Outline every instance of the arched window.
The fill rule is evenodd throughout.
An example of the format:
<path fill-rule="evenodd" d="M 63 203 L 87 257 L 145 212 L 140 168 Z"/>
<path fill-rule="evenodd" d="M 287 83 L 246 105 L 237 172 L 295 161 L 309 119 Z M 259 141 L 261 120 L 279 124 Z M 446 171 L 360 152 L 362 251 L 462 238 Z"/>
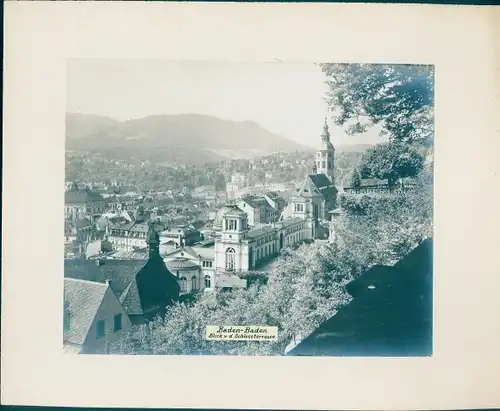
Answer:
<path fill-rule="evenodd" d="M 232 248 L 228 248 L 226 251 L 226 270 L 229 271 L 233 271 L 235 268 L 235 250 Z"/>
<path fill-rule="evenodd" d="M 197 282 L 197 277 L 195 276 L 193 276 L 191 280 L 192 284 L 191 285 L 191 289 L 194 290 L 198 289 Z"/>
<path fill-rule="evenodd" d="M 181 277 L 179 280 L 180 292 L 186 292 L 187 290 L 187 281 L 186 277 Z"/>
<path fill-rule="evenodd" d="M 211 288 L 211 277 L 209 275 L 205 275 L 205 288 Z"/>

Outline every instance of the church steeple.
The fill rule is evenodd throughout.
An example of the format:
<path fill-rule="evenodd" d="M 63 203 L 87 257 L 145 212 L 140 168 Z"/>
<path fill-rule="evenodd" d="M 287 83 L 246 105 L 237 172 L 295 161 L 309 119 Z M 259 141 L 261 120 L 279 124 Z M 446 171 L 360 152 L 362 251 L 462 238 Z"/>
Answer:
<path fill-rule="evenodd" d="M 325 117 L 325 122 L 323 127 L 323 131 L 321 135 L 323 143 L 324 142 L 330 142 L 330 136 L 329 129 L 327 121 L 327 117 Z"/>
<path fill-rule="evenodd" d="M 147 241 L 149 253 L 149 259 L 153 258 L 158 257 L 160 256 L 159 251 L 160 240 L 159 239 L 159 235 L 153 227 L 153 225 L 149 225 L 149 230 L 147 236 Z"/>
<path fill-rule="evenodd" d="M 323 131 L 321 135 L 321 141 L 319 145 L 316 153 L 315 164 L 317 170 L 316 173 L 319 174 L 326 174 L 332 183 L 334 180 L 334 171 L 335 149 L 333 145 L 330 140 L 330 135 L 327 117 L 325 117 L 325 123 L 324 121 Z"/>

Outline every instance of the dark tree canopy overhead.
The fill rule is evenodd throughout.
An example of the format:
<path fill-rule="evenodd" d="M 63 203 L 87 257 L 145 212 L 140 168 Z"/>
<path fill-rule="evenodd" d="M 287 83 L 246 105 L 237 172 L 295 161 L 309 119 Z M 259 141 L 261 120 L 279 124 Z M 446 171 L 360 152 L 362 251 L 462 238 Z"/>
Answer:
<path fill-rule="evenodd" d="M 327 101 L 334 114 L 335 124 L 345 127 L 347 133 L 352 135 L 365 132 L 368 128 L 376 125 L 380 126 L 382 134 L 388 135 L 390 140 L 411 143 L 418 143 L 428 146 L 432 145 L 434 130 L 434 118 L 433 114 L 434 96 L 434 70 L 432 66 L 412 65 L 358 64 L 343 64 L 321 63 L 320 67 L 327 77 L 328 86 Z"/>

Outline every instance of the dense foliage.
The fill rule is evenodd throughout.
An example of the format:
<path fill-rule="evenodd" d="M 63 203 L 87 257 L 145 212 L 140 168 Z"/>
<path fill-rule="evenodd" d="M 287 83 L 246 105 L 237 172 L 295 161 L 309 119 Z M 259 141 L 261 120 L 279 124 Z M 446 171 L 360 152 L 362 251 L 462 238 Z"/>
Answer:
<path fill-rule="evenodd" d="M 336 124 L 344 127 L 347 133 L 353 135 L 363 133 L 370 127 L 378 127 L 381 135 L 388 135 L 388 141 L 367 150 L 364 154 L 359 165 L 362 177 L 374 177 L 388 180 L 390 184 L 401 178 L 418 176 L 424 164 L 425 155 L 429 153 L 433 145 L 434 133 L 434 71 L 432 66 L 365 64 L 320 64 L 320 68 L 326 74 L 329 91 L 326 98 L 332 110 Z"/>
<path fill-rule="evenodd" d="M 306 174 L 312 170 L 313 155 L 309 152 L 297 152 L 295 153 L 279 153 L 257 158 L 252 161 L 245 159 L 236 159 L 223 162 L 208 163 L 200 166 L 194 165 L 187 165 L 175 167 L 131 157 L 127 160 L 121 160 L 111 157 L 107 157 L 94 153 L 67 153 L 66 158 L 66 180 L 90 183 L 102 183 L 108 186 L 113 180 L 141 192 L 174 190 L 179 192 L 183 187 L 192 188 L 207 185 L 214 186 L 220 190 L 225 190 L 227 182 L 231 181 L 232 174 L 241 173 L 246 176 L 248 185 L 268 183 L 284 183 L 302 180 Z M 337 184 L 343 185 L 346 177 L 361 158 L 366 146 L 361 147 L 347 151 L 339 148 L 336 153 L 335 172 Z"/>
<path fill-rule="evenodd" d="M 351 300 L 344 286 L 374 264 L 394 264 L 425 239 L 432 236 L 433 226 L 432 166 L 425 162 L 426 149 L 432 146 L 433 134 L 433 72 L 431 68 L 418 66 L 358 65 L 322 64 L 321 68 L 327 76 L 330 89 L 329 102 L 336 116 L 334 120 L 352 134 L 363 132 L 368 127 L 378 125 L 389 138 L 388 142 L 369 149 L 361 159 L 358 172 L 353 156 L 342 171 L 342 183 L 349 174 L 353 185 L 359 186 L 361 177 L 387 178 L 392 181 L 404 177 L 414 177 L 416 185 L 412 190 L 393 193 L 356 196 L 344 195 L 340 200 L 345 213 L 331 223 L 335 241 L 330 244 L 314 243 L 283 251 L 267 281 L 258 278 L 246 289 L 204 294 L 191 304 L 177 304 L 170 309 L 166 319 L 135 327 L 113 350 L 117 353 L 140 354 L 283 355 L 287 346 L 293 341 L 306 336 Z M 206 325 L 275 325 L 279 329 L 277 342 L 206 341 L 204 337 Z M 252 171 L 262 178 L 270 164 L 283 168 L 283 161 L 261 161 L 257 171 L 252 166 Z M 214 170 L 214 182 L 218 172 Z"/>
<path fill-rule="evenodd" d="M 369 127 L 379 125 L 383 134 L 387 134 L 391 140 L 403 142 L 411 144 L 417 142 L 429 145 L 433 140 L 434 71 L 432 66 L 410 65 L 362 64 L 332 64 L 326 63 L 319 66 L 327 77 L 329 89 L 327 101 L 334 111 L 336 124 L 346 127 L 346 131 L 351 134 L 363 133 Z"/>
<path fill-rule="evenodd" d="M 349 301 L 350 297 L 345 290 L 345 284 L 375 264 L 392 264 L 402 258 L 424 239 L 432 236 L 432 175 L 427 170 L 419 175 L 417 187 L 410 192 L 384 195 L 346 196 L 341 199 L 345 214 L 333 223 L 337 240 L 332 244 L 303 244 L 295 249 L 285 249 L 267 281 L 254 273 L 248 273 L 247 278 L 251 284 L 249 288 L 225 292 L 220 291 L 202 295 L 193 304 L 178 304 L 171 308 L 166 319 L 136 327 L 115 348 L 115 352 L 133 354 L 194 354 L 217 355 L 283 355 L 288 344 L 307 335 Z M 278 342 L 208 341 L 204 339 L 206 325 L 276 325 L 279 330 Z"/>

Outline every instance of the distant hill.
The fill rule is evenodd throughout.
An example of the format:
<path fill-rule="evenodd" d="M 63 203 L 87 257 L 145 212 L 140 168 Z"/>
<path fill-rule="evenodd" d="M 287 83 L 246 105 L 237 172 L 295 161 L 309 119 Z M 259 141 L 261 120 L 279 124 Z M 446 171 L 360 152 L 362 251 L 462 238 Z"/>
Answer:
<path fill-rule="evenodd" d="M 94 135 L 116 126 L 120 123 L 119 121 L 108 117 L 93 115 L 85 115 L 73 113 L 66 113 L 66 140 L 77 139 Z"/>
<path fill-rule="evenodd" d="M 248 158 L 266 155 L 279 151 L 287 152 L 308 150 L 309 149 L 283 136 L 272 133 L 253 121 L 245 121 L 237 122 L 224 120 L 214 117 L 195 114 L 171 115 L 156 115 L 122 122 L 104 117 L 68 113 L 66 117 L 66 137 L 67 149 L 79 152 L 86 151 L 97 152 L 113 158 L 140 158 L 165 163 L 187 163 L 196 164 L 233 158 Z"/>

